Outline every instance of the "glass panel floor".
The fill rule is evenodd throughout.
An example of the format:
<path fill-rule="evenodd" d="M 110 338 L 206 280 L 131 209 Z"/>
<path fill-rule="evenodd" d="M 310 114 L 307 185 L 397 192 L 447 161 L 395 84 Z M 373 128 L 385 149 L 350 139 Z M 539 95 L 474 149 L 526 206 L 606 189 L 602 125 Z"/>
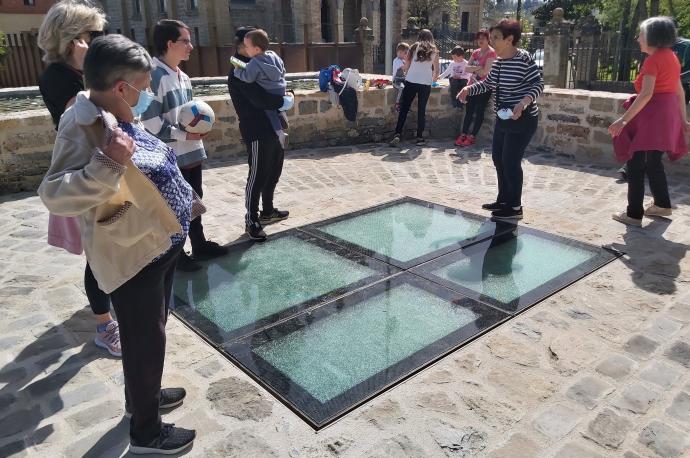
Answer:
<path fill-rule="evenodd" d="M 411 198 L 405 198 L 272 236 L 263 244 L 244 242 L 232 245 L 229 255 L 206 263 L 200 272 L 175 274 L 173 312 L 314 428 L 319 429 L 538 302 L 618 257 L 618 253 L 536 230 L 500 222 Z"/>

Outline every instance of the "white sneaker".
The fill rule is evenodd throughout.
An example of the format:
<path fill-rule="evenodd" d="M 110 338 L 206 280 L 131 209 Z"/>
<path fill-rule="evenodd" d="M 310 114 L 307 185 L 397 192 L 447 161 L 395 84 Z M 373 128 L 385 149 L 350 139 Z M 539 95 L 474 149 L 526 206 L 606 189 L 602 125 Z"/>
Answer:
<path fill-rule="evenodd" d="M 122 356 L 119 332 L 119 327 L 118 322 L 113 320 L 108 324 L 103 332 L 98 333 L 94 341 L 97 346 L 105 349 L 113 356 L 120 357 Z"/>
<path fill-rule="evenodd" d="M 654 216 L 667 217 L 672 215 L 672 209 L 670 208 L 659 207 L 653 204 L 645 210 L 644 215 L 650 217 Z"/>
<path fill-rule="evenodd" d="M 620 222 L 624 224 L 639 227 L 643 226 L 642 225 L 642 219 L 637 219 L 629 217 L 626 212 L 623 212 L 619 214 L 613 214 L 612 217 L 614 220 Z"/>

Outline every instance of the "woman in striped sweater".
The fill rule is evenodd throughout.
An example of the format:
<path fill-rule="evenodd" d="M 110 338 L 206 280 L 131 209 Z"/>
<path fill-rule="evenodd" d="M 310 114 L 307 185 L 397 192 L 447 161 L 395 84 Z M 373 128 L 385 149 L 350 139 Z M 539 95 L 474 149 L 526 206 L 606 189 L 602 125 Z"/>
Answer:
<path fill-rule="evenodd" d="M 484 209 L 492 211 L 492 217 L 499 219 L 522 219 L 523 213 L 521 201 L 523 178 L 521 163 L 525 150 L 537 128 L 538 108 L 535 102 L 543 90 L 543 80 L 538 68 L 527 52 L 516 47 L 521 35 L 521 28 L 517 20 L 503 19 L 490 30 L 491 43 L 498 56 L 488 76 L 485 80 L 466 87 L 459 93 L 458 99 L 464 102 L 468 96 L 473 96 L 493 90 L 495 94 L 494 110 L 497 114 L 494 130 L 492 145 L 492 158 L 497 171 L 498 191 L 496 201 L 482 205 Z"/>

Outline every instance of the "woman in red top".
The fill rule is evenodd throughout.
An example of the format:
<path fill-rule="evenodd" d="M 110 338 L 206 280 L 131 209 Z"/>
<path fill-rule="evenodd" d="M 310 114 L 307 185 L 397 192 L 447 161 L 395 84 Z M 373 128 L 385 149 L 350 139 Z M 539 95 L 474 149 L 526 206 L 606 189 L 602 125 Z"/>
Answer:
<path fill-rule="evenodd" d="M 469 146 L 475 143 L 475 138 L 482 125 L 486 108 L 491 96 L 491 91 L 479 95 L 468 97 L 467 105 L 461 133 L 457 138 L 455 144 L 457 146 Z M 485 79 L 489 73 L 493 63 L 497 57 L 495 50 L 489 45 L 489 33 L 485 28 L 476 33 L 475 39 L 480 47 L 473 52 L 469 61 L 469 66 L 478 67 L 474 72 L 475 77 L 469 84 Z M 473 120 L 475 125 L 471 128 Z"/>
<path fill-rule="evenodd" d="M 638 40 L 641 51 L 648 55 L 635 82 L 637 96 L 625 103 L 627 110 L 625 114 L 609 126 L 609 132 L 612 136 L 616 156 L 619 161 L 627 161 L 628 175 L 628 206 L 626 212 L 612 215 L 613 219 L 628 225 L 641 226 L 643 216 L 670 216 L 672 212 L 667 183 L 662 160 L 663 151 L 667 153 L 673 162 L 688 153 L 685 134 L 690 132 L 684 101 L 684 93 L 680 80 L 680 63 L 671 49 L 676 41 L 676 31 L 673 21 L 667 17 L 653 17 L 641 22 Z M 654 202 L 648 209 L 643 209 L 645 175 L 647 175 Z"/>

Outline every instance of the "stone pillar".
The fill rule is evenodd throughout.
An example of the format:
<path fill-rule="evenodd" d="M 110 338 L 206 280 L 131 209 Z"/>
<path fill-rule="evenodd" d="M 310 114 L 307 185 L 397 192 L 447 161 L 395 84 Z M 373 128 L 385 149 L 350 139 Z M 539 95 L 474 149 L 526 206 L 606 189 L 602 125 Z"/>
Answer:
<path fill-rule="evenodd" d="M 367 18 L 363 17 L 360 21 L 360 26 L 356 29 L 355 34 L 357 41 L 360 45 L 362 54 L 362 66 L 361 73 L 373 73 L 373 38 L 374 40 L 372 29 L 368 26 L 369 22 Z"/>
<path fill-rule="evenodd" d="M 317 0 L 304 0 L 304 34 L 305 38 L 309 43 L 322 42 L 321 23 L 321 2 Z"/>
<path fill-rule="evenodd" d="M 421 29 L 417 26 L 416 21 L 414 18 L 411 17 L 407 19 L 407 27 L 402 30 L 401 34 L 401 38 L 406 42 L 415 42 L 418 36 Z"/>
<path fill-rule="evenodd" d="M 568 80 L 568 55 L 570 39 L 570 30 L 571 24 L 564 20 L 564 12 L 562 8 L 555 8 L 552 14 L 552 21 L 547 24 L 544 34 L 544 52 L 543 75 L 545 84 L 560 88 L 566 88 Z"/>
<path fill-rule="evenodd" d="M 339 43 L 345 41 L 344 36 L 344 0 L 336 0 L 336 16 L 334 36 L 335 41 Z"/>
<path fill-rule="evenodd" d="M 376 0 L 371 4 L 372 10 L 370 16 L 365 16 L 371 18 L 371 22 L 374 40 L 373 43 L 375 45 L 379 45 L 380 43 L 381 30 L 380 29 L 381 19 L 380 4 L 378 0 Z"/>
<path fill-rule="evenodd" d="M 234 29 L 227 2 L 220 0 L 214 0 L 213 5 L 212 14 L 214 14 L 214 18 L 216 30 L 217 46 L 225 46 L 234 44 Z"/>
<path fill-rule="evenodd" d="M 590 82 L 597 79 L 598 62 L 601 31 L 601 27 L 597 20 L 592 15 L 588 15 L 583 21 L 576 24 L 575 31 L 575 35 L 577 42 L 577 50 L 574 63 L 575 67 L 575 88 L 588 88 Z"/>
<path fill-rule="evenodd" d="M 392 72 L 393 49 L 394 43 L 393 30 L 394 4 L 393 0 L 386 0 L 385 17 L 385 73 L 390 75 Z"/>

